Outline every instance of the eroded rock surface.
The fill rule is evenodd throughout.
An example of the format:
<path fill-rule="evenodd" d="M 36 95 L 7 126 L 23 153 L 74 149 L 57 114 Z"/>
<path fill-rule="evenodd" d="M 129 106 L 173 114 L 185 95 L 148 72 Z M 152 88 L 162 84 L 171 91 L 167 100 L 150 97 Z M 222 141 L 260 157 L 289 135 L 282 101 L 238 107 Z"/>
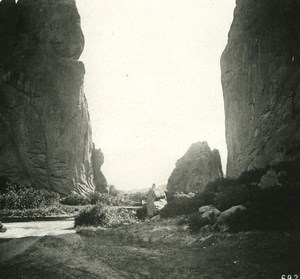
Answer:
<path fill-rule="evenodd" d="M 94 144 L 92 155 L 92 163 L 93 167 L 94 179 L 95 190 L 102 193 L 106 193 L 108 192 L 108 188 L 107 181 L 101 170 L 101 166 L 103 165 L 104 161 L 104 156 L 100 149 L 96 149 Z"/>
<path fill-rule="evenodd" d="M 93 145 L 90 122 L 87 104 L 83 88 L 83 82 L 85 70 L 82 62 L 78 61 L 84 46 L 84 39 L 80 26 L 80 18 L 74 0 L 58 0 L 54 1 L 34 0 L 19 0 L 17 4 L 12 0 L 5 0 L 0 3 L 0 148 L 0 175 L 4 175 L 14 179 L 28 181 L 37 187 L 44 188 L 66 194 L 74 191 L 80 193 L 94 190 L 92 158 Z"/>
<path fill-rule="evenodd" d="M 222 76 L 222 82 L 224 94 L 226 123 L 226 137 L 228 149 L 227 175 L 235 177 L 244 171 L 256 168 L 260 168 L 283 161 L 293 160 L 300 157 L 300 28 L 300 2 L 296 0 L 263 0 L 259 1 L 253 0 L 239 0 L 235 9 L 234 18 L 229 35 L 228 43 L 221 60 Z"/>
<path fill-rule="evenodd" d="M 161 187 L 157 186 L 154 184 L 147 194 L 147 215 L 149 216 L 153 216 L 159 213 L 160 210 L 164 208 L 167 203 L 166 196 L 166 195 L 164 191 Z"/>
<path fill-rule="evenodd" d="M 220 155 L 218 150 L 211 150 L 207 142 L 198 142 L 191 145 L 187 152 L 182 158 L 177 161 L 176 166 L 170 177 L 168 181 L 167 190 L 170 192 L 200 192 L 204 190 L 207 183 L 215 180 L 215 179 L 223 177 L 223 173 L 222 168 Z"/>
<path fill-rule="evenodd" d="M 263 189 L 269 188 L 272 187 L 281 186 L 281 183 L 279 181 L 278 176 L 274 169 L 272 168 L 270 169 L 269 169 L 265 175 L 263 175 L 260 181 L 258 186 Z"/>

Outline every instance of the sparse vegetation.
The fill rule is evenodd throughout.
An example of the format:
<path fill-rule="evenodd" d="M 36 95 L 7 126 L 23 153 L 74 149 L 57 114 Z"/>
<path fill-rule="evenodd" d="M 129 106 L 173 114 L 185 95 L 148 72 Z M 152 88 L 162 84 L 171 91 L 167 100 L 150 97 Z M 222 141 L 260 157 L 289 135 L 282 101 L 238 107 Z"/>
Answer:
<path fill-rule="evenodd" d="M 17 210 L 35 209 L 44 207 L 48 207 L 58 202 L 60 196 L 56 193 L 44 190 L 39 190 L 32 187 L 19 185 L 16 183 L 12 183 L 5 179 L 6 178 L 1 178 L 0 183 L 0 210 L 7 209 L 14 210 L 19 209 Z"/>
<path fill-rule="evenodd" d="M 137 209 L 136 214 L 137 218 L 140 220 L 145 220 L 147 216 L 147 207 L 145 206 L 142 207 Z"/>
<path fill-rule="evenodd" d="M 259 182 L 262 176 L 267 172 L 268 168 L 243 173 L 238 179 L 223 178 L 209 183 L 203 193 L 197 193 L 194 197 L 190 197 L 182 195 L 175 195 L 169 200 L 168 204 L 160 213 L 163 218 L 168 218 L 187 214 L 190 227 L 193 231 L 198 230 L 208 224 L 207 220 L 203 220 L 197 211 L 202 206 L 211 204 L 222 212 L 234 206 L 239 205 L 244 205 L 247 210 L 239 211 L 228 218 L 228 226 L 231 231 L 252 230 L 283 230 L 287 231 L 294 230 L 300 230 L 300 204 L 297 202 L 300 198 L 300 178 L 297 169 L 299 162 L 289 162 L 280 164 L 274 168 L 277 173 L 281 172 L 281 186 L 262 189 L 258 187 Z"/>
<path fill-rule="evenodd" d="M 187 222 L 191 231 L 194 232 L 196 232 L 203 228 L 204 226 L 208 225 L 212 225 L 212 224 L 208 219 L 204 218 L 202 218 L 201 214 L 199 212 L 195 212 L 191 214 L 190 215 L 188 218 L 188 222 Z"/>
<path fill-rule="evenodd" d="M 182 215 L 188 215 L 198 210 L 199 207 L 206 205 L 212 204 L 213 201 L 216 195 L 215 193 L 209 191 L 205 191 L 202 193 L 197 193 L 197 194 L 193 196 L 183 195 L 175 195 L 172 197 L 169 196 L 168 200 L 168 204 L 162 209 L 161 213 L 160 213 L 163 218 L 170 218 Z"/>
<path fill-rule="evenodd" d="M 60 200 L 60 203 L 66 205 L 86 205 L 91 203 L 90 199 L 87 197 L 80 195 L 76 193 L 73 193 L 65 197 Z"/>
<path fill-rule="evenodd" d="M 101 204 L 93 206 L 84 208 L 75 218 L 75 227 L 84 226 L 92 226 L 96 227 L 100 226 L 105 227 L 114 227 L 118 226 L 137 222 L 136 214 L 132 210 L 128 210 L 124 208 L 118 208 L 116 209 L 107 207 Z"/>

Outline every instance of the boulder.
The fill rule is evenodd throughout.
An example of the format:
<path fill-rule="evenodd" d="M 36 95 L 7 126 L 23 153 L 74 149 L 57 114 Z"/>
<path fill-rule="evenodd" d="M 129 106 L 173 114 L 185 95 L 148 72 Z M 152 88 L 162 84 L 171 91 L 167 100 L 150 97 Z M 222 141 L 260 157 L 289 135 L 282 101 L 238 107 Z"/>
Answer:
<path fill-rule="evenodd" d="M 206 219 L 211 223 L 215 222 L 220 214 L 221 213 L 218 209 L 211 205 L 206 205 L 208 206 L 203 206 L 198 209 L 200 210 L 198 210 L 201 215 L 202 218 Z"/>
<path fill-rule="evenodd" d="M 300 158 L 300 34 L 299 30 L 300 24 L 300 6 L 297 0 L 286 1 L 254 0 L 237 1 L 233 21 L 228 38 L 228 43 L 222 55 L 221 62 L 222 82 L 224 101 L 226 132 L 226 140 L 228 149 L 227 176 L 238 177 L 242 172 L 254 169 L 258 169 L 281 162 L 292 161 Z"/>
<path fill-rule="evenodd" d="M 258 186 L 263 189 L 264 189 L 277 186 L 281 186 L 281 183 L 280 183 L 277 175 L 274 169 L 272 168 L 270 168 L 265 175 L 263 175 L 260 181 Z"/>
<path fill-rule="evenodd" d="M 228 221 L 233 215 L 240 211 L 244 211 L 247 208 L 242 205 L 235 205 L 237 206 L 233 206 L 225 211 L 220 213 L 219 217 L 217 219 L 217 225 L 220 231 L 227 231 L 229 230 L 229 226 Z"/>
<path fill-rule="evenodd" d="M 61 0 L 51 1 L 37 0 L 33 1 L 27 0 L 19 1 L 8 0 L 0 2 L 0 150 L 0 176 L 5 176 L 20 182 L 25 182 L 39 188 L 43 188 L 68 195 L 72 192 L 83 194 L 95 191 L 94 178 L 94 172 L 92 158 L 93 147 L 91 125 L 83 84 L 85 71 L 84 64 L 78 60 L 84 47 L 84 39 L 80 24 L 80 18 L 74 0 Z"/>
<path fill-rule="evenodd" d="M 208 182 L 214 181 L 216 179 L 223 177 L 223 174 L 221 162 L 220 155 L 218 150 L 211 150 L 207 142 L 198 142 L 191 145 L 191 146 L 183 157 L 177 161 L 176 166 L 169 179 L 168 180 L 167 189 L 170 193 L 181 192 L 202 192 L 205 188 Z"/>
<path fill-rule="evenodd" d="M 151 217 L 152 216 L 156 215 L 167 203 L 166 196 L 165 192 L 159 187 L 154 184 L 147 194 L 147 215 Z"/>

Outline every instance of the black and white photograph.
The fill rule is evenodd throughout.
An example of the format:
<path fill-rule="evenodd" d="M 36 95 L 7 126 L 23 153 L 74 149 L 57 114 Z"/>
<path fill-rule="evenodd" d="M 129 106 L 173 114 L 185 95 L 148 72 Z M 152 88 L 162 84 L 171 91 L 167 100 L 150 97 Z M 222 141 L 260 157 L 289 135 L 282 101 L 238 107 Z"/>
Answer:
<path fill-rule="evenodd" d="M 0 279 L 184 279 L 300 279 L 300 0 L 0 0 Z"/>

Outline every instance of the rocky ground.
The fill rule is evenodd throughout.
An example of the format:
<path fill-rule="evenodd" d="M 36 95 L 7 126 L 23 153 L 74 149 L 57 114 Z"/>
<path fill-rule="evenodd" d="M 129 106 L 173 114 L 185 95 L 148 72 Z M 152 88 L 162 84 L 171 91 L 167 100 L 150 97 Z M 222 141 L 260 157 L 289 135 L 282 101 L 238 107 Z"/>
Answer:
<path fill-rule="evenodd" d="M 77 234 L 67 234 L 56 236 L 32 237 L 13 239 L 1 239 L 0 244 L 0 262 L 1 278 L 126 278 L 231 278 L 280 278 L 284 274 L 300 274 L 300 268 L 300 234 L 291 234 L 276 232 L 253 232 L 234 234 L 224 233 L 208 234 L 191 234 L 185 226 L 177 226 L 173 220 L 132 225 L 114 229 L 80 229 Z"/>

